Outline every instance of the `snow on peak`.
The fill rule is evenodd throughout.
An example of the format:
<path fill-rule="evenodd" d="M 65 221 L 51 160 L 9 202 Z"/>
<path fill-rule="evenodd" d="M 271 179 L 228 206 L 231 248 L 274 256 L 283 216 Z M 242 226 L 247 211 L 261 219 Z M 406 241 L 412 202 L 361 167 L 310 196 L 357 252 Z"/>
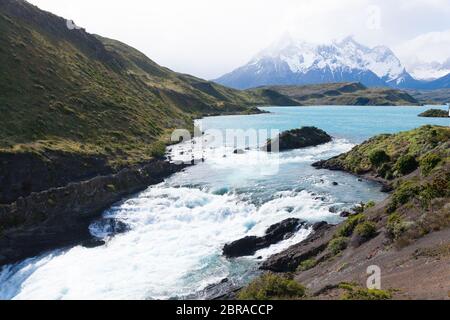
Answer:
<path fill-rule="evenodd" d="M 387 81 L 391 81 L 395 80 L 403 74 L 404 68 L 400 61 L 388 47 L 380 46 L 369 48 L 359 43 L 351 36 L 345 38 L 339 41 L 335 40 L 327 44 L 315 44 L 292 38 L 291 36 L 285 35 L 271 46 L 260 53 L 254 58 L 250 64 L 258 65 L 261 60 L 272 59 L 278 60 L 286 63 L 292 72 L 297 73 L 305 73 L 313 69 L 323 69 L 327 68 L 334 72 L 341 70 L 354 70 L 371 71 L 381 78 Z"/>

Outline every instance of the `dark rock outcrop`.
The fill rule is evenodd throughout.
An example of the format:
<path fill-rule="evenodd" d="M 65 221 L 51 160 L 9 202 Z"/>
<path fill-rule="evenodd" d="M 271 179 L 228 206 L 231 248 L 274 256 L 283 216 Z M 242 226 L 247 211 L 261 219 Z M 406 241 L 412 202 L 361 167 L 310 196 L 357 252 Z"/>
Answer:
<path fill-rule="evenodd" d="M 0 152 L 0 204 L 8 204 L 14 202 L 20 197 L 26 197 L 35 192 L 40 192 L 53 188 L 62 187 L 72 182 L 77 182 L 90 179 L 100 175 L 106 175 L 114 173 L 112 168 L 107 165 L 106 159 L 99 156 L 88 156 L 64 152 L 50 151 L 41 154 L 35 153 L 16 153 Z"/>
<path fill-rule="evenodd" d="M 317 169 L 326 169 L 334 171 L 345 171 L 345 169 L 342 165 L 338 160 L 338 157 L 334 157 L 328 160 L 321 160 L 314 163 L 311 165 Z"/>
<path fill-rule="evenodd" d="M 419 117 L 430 117 L 445 118 L 449 118 L 449 111 L 438 109 L 430 109 L 426 111 L 420 114 L 419 113 Z"/>
<path fill-rule="evenodd" d="M 124 233 L 130 230 L 130 228 L 127 224 L 122 221 L 112 218 L 102 218 L 95 222 L 94 222 L 92 226 L 99 230 L 103 230 L 101 232 L 106 235 L 111 236 L 112 236 Z"/>
<path fill-rule="evenodd" d="M 329 231 L 334 227 L 324 222 L 320 222 L 313 226 L 314 231 L 308 238 L 280 253 L 273 255 L 262 264 L 261 269 L 276 272 L 294 272 L 301 262 L 317 255 L 325 250 L 334 233 Z"/>
<path fill-rule="evenodd" d="M 284 151 L 303 148 L 315 146 L 326 143 L 330 142 L 332 139 L 332 137 L 322 130 L 315 127 L 301 127 L 303 128 L 291 130 L 281 133 L 279 137 L 268 141 L 266 145 L 263 148 L 263 150 L 269 152 Z M 278 144 L 278 150 L 276 149 Z"/>
<path fill-rule="evenodd" d="M 85 181 L 69 184 L 65 187 L 55 188 L 20 198 L 12 204 L 6 205 L 0 205 L 0 253 L 0 265 L 16 262 L 22 259 L 37 255 L 45 251 L 66 246 L 76 245 L 93 238 L 88 231 L 89 224 L 111 205 L 126 196 L 142 190 L 153 184 L 159 183 L 165 178 L 187 166 L 177 165 L 155 159 L 145 165 L 124 169 L 116 174 L 101 176 Z"/>
<path fill-rule="evenodd" d="M 223 251 L 224 256 L 231 258 L 252 255 L 257 251 L 288 238 L 292 237 L 295 231 L 307 223 L 297 218 L 290 218 L 269 227 L 266 232 L 265 236 L 262 237 L 250 236 L 244 238 L 233 242 L 224 246 Z"/>

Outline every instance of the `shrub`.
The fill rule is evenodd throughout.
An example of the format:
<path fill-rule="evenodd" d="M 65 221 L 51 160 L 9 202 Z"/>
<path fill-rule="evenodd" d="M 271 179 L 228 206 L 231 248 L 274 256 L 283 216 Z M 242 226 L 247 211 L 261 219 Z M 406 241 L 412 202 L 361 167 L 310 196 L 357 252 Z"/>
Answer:
<path fill-rule="evenodd" d="M 328 248 L 332 254 L 336 255 L 342 251 L 343 250 L 347 248 L 348 243 L 349 239 L 346 237 L 338 237 L 330 241 L 329 245 L 328 243 Z"/>
<path fill-rule="evenodd" d="M 366 221 L 356 226 L 355 231 L 356 234 L 365 240 L 368 240 L 372 238 L 376 235 L 377 231 L 377 228 L 375 223 Z"/>
<path fill-rule="evenodd" d="M 164 157 L 166 150 L 166 146 L 163 142 L 159 141 L 157 142 L 155 142 L 152 146 L 151 152 L 151 156 L 156 158 L 160 158 Z"/>
<path fill-rule="evenodd" d="M 397 240 L 407 229 L 407 228 L 406 224 L 398 213 L 394 213 L 389 216 L 386 226 L 387 235 L 390 239 L 395 240 Z"/>
<path fill-rule="evenodd" d="M 421 201 L 423 206 L 429 205 L 433 199 L 437 198 L 441 198 L 445 197 L 450 196 L 450 176 L 444 177 L 437 177 L 432 181 L 421 188 L 419 195 Z"/>
<path fill-rule="evenodd" d="M 382 177 L 388 180 L 392 179 L 393 175 L 392 173 L 392 169 L 390 165 L 386 163 L 383 163 L 380 168 L 377 170 L 377 174 Z"/>
<path fill-rule="evenodd" d="M 336 234 L 337 237 L 347 237 L 351 236 L 356 226 L 365 220 L 365 216 L 363 214 L 359 214 L 350 217 L 344 222 L 338 230 Z"/>
<path fill-rule="evenodd" d="M 369 155 L 369 159 L 372 165 L 373 165 L 376 167 L 378 167 L 384 163 L 390 161 L 390 157 L 386 153 L 384 150 L 373 150 Z"/>
<path fill-rule="evenodd" d="M 410 155 L 404 155 L 399 158 L 396 163 L 396 168 L 397 172 L 403 175 L 409 174 L 410 173 L 414 171 L 418 167 L 418 163 L 414 157 Z"/>
<path fill-rule="evenodd" d="M 420 161 L 420 167 L 424 175 L 428 175 L 441 161 L 442 159 L 437 155 L 432 153 L 428 153 L 427 155 L 423 157 Z"/>
<path fill-rule="evenodd" d="M 376 203 L 374 201 L 370 201 L 365 205 L 365 209 L 369 209 L 375 207 Z"/>
<path fill-rule="evenodd" d="M 392 299 L 392 295 L 389 291 L 374 289 L 367 289 L 361 288 L 351 284 L 342 284 L 338 287 L 346 291 L 341 297 L 342 300 L 388 300 Z"/>
<path fill-rule="evenodd" d="M 390 203 L 387 208 L 387 212 L 390 213 L 394 212 L 399 206 L 405 204 L 411 199 L 414 197 L 419 195 L 421 188 L 413 183 L 409 181 L 400 185 L 397 189 L 392 196 L 391 202 Z"/>
<path fill-rule="evenodd" d="M 303 260 L 305 261 L 301 262 L 297 269 L 297 271 L 305 271 L 311 269 L 317 265 L 317 261 L 314 259 L 309 259 L 307 260 Z"/>
<path fill-rule="evenodd" d="M 272 274 L 264 274 L 256 279 L 252 282 L 238 294 L 238 300 L 259 300 L 282 299 L 299 299 L 305 297 L 306 293 L 306 288 L 294 280 Z"/>

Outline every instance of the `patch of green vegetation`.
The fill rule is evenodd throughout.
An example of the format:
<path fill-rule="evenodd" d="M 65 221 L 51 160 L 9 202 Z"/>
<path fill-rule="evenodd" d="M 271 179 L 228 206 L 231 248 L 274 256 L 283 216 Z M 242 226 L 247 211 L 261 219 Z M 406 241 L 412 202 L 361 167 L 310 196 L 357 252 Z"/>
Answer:
<path fill-rule="evenodd" d="M 337 237 L 330 241 L 328 245 L 328 250 L 334 255 L 336 255 L 347 248 L 349 242 L 349 238 L 345 237 Z"/>
<path fill-rule="evenodd" d="M 292 279 L 277 275 L 271 274 L 264 274 L 254 280 L 246 287 L 240 291 L 237 297 L 240 300 L 282 300 L 301 299 L 306 296 L 306 288 Z"/>
<path fill-rule="evenodd" d="M 355 284 L 343 283 L 339 285 L 339 288 L 345 290 L 341 297 L 341 300 L 388 300 L 392 299 L 392 294 L 390 291 L 374 289 L 368 289 L 362 288 Z"/>
<path fill-rule="evenodd" d="M 369 153 L 369 159 L 372 165 L 373 165 L 376 167 L 378 167 L 385 163 L 390 161 L 390 158 L 388 154 L 383 150 L 382 150 L 376 149 L 378 150 L 374 150 Z"/>
<path fill-rule="evenodd" d="M 405 204 L 412 198 L 418 195 L 420 190 L 420 186 L 418 186 L 417 182 L 411 181 L 407 181 L 403 183 L 398 187 L 397 187 L 391 198 L 391 200 L 387 208 L 387 212 L 390 213 L 394 212 L 399 206 Z"/>
<path fill-rule="evenodd" d="M 374 201 L 370 201 L 366 203 L 365 206 L 365 210 L 368 209 L 375 207 L 376 203 Z"/>
<path fill-rule="evenodd" d="M 381 167 L 377 169 L 377 174 L 381 177 L 387 180 L 392 180 L 394 177 L 391 165 L 386 163 L 385 163 L 381 165 Z"/>
<path fill-rule="evenodd" d="M 377 227 L 375 223 L 367 221 L 366 221 L 357 225 L 355 229 L 355 233 L 362 238 L 362 239 L 366 241 L 372 239 L 377 233 Z"/>
<path fill-rule="evenodd" d="M 395 165 L 395 170 L 401 174 L 404 175 L 408 174 L 412 172 L 417 169 L 419 164 L 418 163 L 414 156 L 410 155 L 402 155 L 397 161 Z"/>
<path fill-rule="evenodd" d="M 157 142 L 155 142 L 152 146 L 151 152 L 151 156 L 155 158 L 162 158 L 165 156 L 166 150 L 166 146 L 163 142 L 159 141 Z"/>
<path fill-rule="evenodd" d="M 337 167 L 356 174 L 363 174 L 369 172 L 390 180 L 395 178 L 394 173 L 397 169 L 397 175 L 407 174 L 419 166 L 416 159 L 420 159 L 436 147 L 444 154 L 445 150 L 438 147 L 446 143 L 450 140 L 450 128 L 442 126 L 435 126 L 427 125 L 416 129 L 395 134 L 385 134 L 379 135 L 370 139 L 364 143 L 355 147 L 351 151 L 326 161 L 323 165 L 325 167 Z"/>
<path fill-rule="evenodd" d="M 421 186 L 419 193 L 418 191 L 418 196 L 421 202 L 424 207 L 428 206 L 432 201 L 433 199 L 446 197 L 450 196 L 450 173 L 446 174 L 448 175 L 442 176 L 438 176 L 426 184 Z"/>
<path fill-rule="evenodd" d="M 428 175 L 442 160 L 442 159 L 439 155 L 430 152 L 420 159 L 420 167 L 424 175 Z"/>
<path fill-rule="evenodd" d="M 336 237 L 350 237 L 353 233 L 353 232 L 357 225 L 365 221 L 366 218 L 364 214 L 359 214 L 351 216 L 347 219 L 347 220 L 343 222 L 339 229 L 337 230 Z"/>
<path fill-rule="evenodd" d="M 397 213 L 392 213 L 388 218 L 388 220 L 386 226 L 387 235 L 390 239 L 395 240 L 399 239 L 407 230 L 408 225 L 403 220 L 401 216 Z"/>
<path fill-rule="evenodd" d="M 317 265 L 317 260 L 313 259 L 309 259 L 301 262 L 297 269 L 297 271 L 305 271 L 311 269 Z"/>

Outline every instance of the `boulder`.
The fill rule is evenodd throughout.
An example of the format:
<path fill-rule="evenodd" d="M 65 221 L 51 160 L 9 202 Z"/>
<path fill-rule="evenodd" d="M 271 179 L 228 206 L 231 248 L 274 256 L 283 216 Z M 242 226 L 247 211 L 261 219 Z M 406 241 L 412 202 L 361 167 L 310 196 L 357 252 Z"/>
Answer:
<path fill-rule="evenodd" d="M 279 146 L 279 151 L 284 151 L 303 148 L 315 146 L 330 142 L 332 139 L 332 137 L 322 130 L 315 127 L 301 127 L 303 128 L 291 130 L 281 133 L 279 137 L 274 139 L 269 139 L 267 143 L 263 148 L 264 151 L 271 152 L 277 151 L 271 149 L 275 149 L 274 145 L 276 142 Z"/>
<path fill-rule="evenodd" d="M 249 236 L 225 245 L 223 249 L 223 255 L 230 258 L 253 255 L 259 250 L 268 247 L 285 239 L 292 237 L 297 230 L 302 226 L 306 224 L 306 222 L 295 218 L 289 218 L 268 228 L 265 235 L 263 237 Z"/>
<path fill-rule="evenodd" d="M 333 239 L 335 227 L 324 222 L 320 222 L 313 225 L 313 229 L 314 231 L 308 238 L 301 242 L 292 246 L 284 251 L 269 257 L 262 265 L 259 269 L 277 272 L 294 272 L 300 263 L 313 257 L 319 254 L 325 250 L 330 240 Z"/>

